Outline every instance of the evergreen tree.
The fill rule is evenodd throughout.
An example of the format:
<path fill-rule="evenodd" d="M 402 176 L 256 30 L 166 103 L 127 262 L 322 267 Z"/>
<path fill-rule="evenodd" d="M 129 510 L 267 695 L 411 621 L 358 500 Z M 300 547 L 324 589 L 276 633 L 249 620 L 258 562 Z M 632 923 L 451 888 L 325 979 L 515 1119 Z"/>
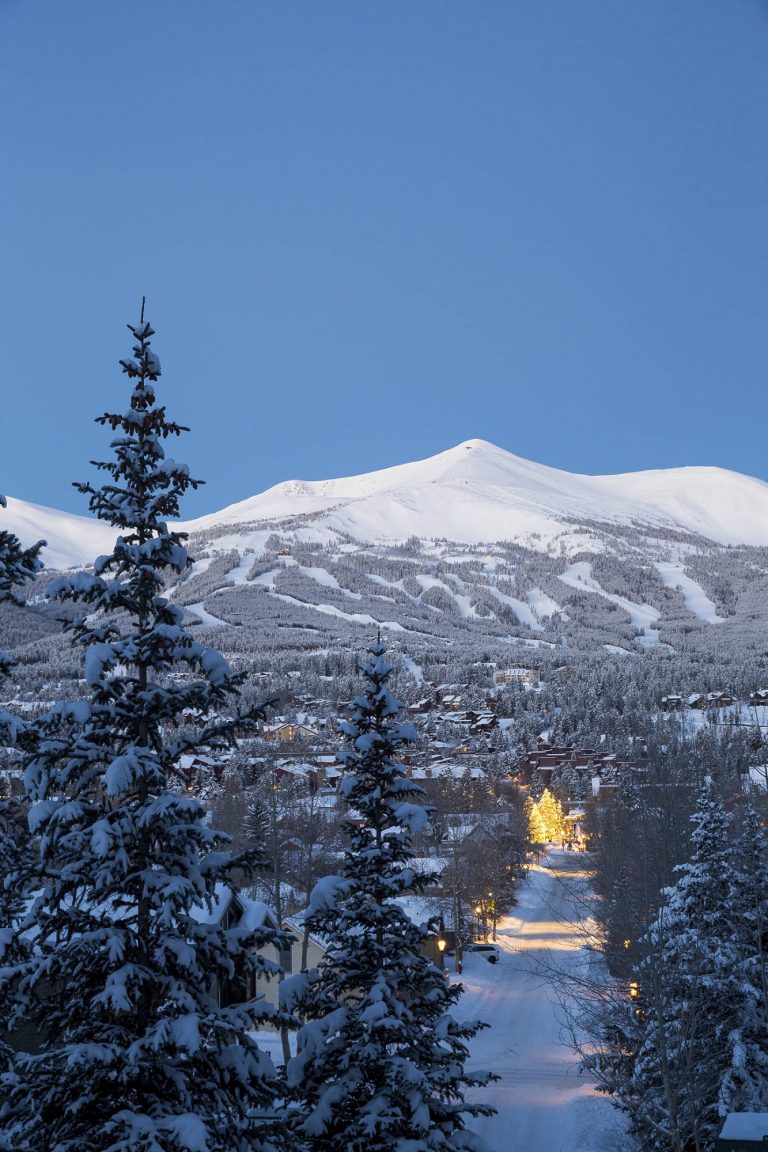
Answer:
<path fill-rule="evenodd" d="M 466 1072 L 467 1042 L 482 1026 L 476 1022 L 457 1022 L 449 1012 L 462 993 L 420 952 L 427 930 L 413 924 L 396 899 L 422 886 L 409 865 L 412 835 L 424 827 L 428 811 L 417 803 L 422 790 L 406 777 L 396 759 L 399 748 L 416 738 L 412 725 L 395 722 L 401 706 L 386 686 L 392 670 L 381 642 L 374 644 L 362 669 L 366 692 L 354 699 L 352 721 L 342 725 L 349 742 L 341 793 L 351 808 L 346 830 L 350 838 L 341 876 L 327 877 L 314 888 L 307 917 L 311 930 L 328 940 L 328 950 L 316 974 L 288 981 L 307 1020 L 298 1035 L 298 1053 L 288 1067 L 288 1082 L 297 1102 L 296 1125 L 310 1152 L 388 1152 L 397 1147 L 413 1152 L 480 1147 L 480 1141 L 464 1128 L 464 1115 L 490 1114 L 491 1108 L 464 1101 L 465 1088 L 489 1082 L 489 1074 Z"/>
<path fill-rule="evenodd" d="M 561 838 L 564 832 L 564 823 L 562 807 L 560 803 L 546 787 L 537 801 L 529 800 L 527 807 L 530 840 L 534 843 L 543 844 Z"/>
<path fill-rule="evenodd" d="M 23 958 L 25 942 L 18 937 L 17 925 L 24 908 L 24 893 L 5 881 L 21 868 L 25 859 L 28 838 L 25 834 L 23 806 L 17 797 L 4 797 L 0 802 L 0 965 L 14 964 Z M 44 542 L 40 542 L 25 550 L 15 535 L 4 530 L 0 534 L 0 603 L 16 600 L 15 588 L 33 579 L 42 566 L 39 555 Z M 0 711 L 0 742 L 20 749 L 34 747 L 34 736 L 29 726 L 15 716 Z M 0 1060 L 6 1068 L 13 1055 L 4 1037 L 0 1036 Z M 0 651 L 0 680 L 9 673 L 12 661 L 10 655 Z M 6 507 L 6 499 L 0 495 L 0 507 Z"/>
<path fill-rule="evenodd" d="M 45 542 L 41 541 L 25 550 L 15 535 L 5 530 L 0 530 L 0 603 L 15 599 L 14 588 L 33 579 L 42 566 L 39 556 L 40 551 Z M 11 665 L 11 657 L 6 653 L 0 650 L 0 676 L 7 674 Z M 5 497 L 0 494 L 0 507 L 5 508 L 7 503 Z"/>
<path fill-rule="evenodd" d="M 730 1062 L 735 1030 L 744 1017 L 745 997 L 738 932 L 739 912 L 733 902 L 734 858 L 728 835 L 729 819 L 710 784 L 702 790 L 693 818 L 692 853 L 689 861 L 677 868 L 677 883 L 664 893 L 664 901 L 646 942 L 646 954 L 638 968 L 636 1048 L 630 1080 L 619 1087 L 626 1107 L 648 1148 L 675 1152 L 709 1152 L 720 1124 L 719 1105 L 724 1072 Z"/>
<path fill-rule="evenodd" d="M 729 1034 L 720 1089 L 719 1105 L 721 1114 L 746 1111 L 768 1112 L 768 840 L 764 824 L 753 807 L 746 810 L 735 852 L 735 864 L 731 899 L 740 954 L 738 971 L 742 995 L 740 1012 Z"/>
<path fill-rule="evenodd" d="M 103 487 L 79 484 L 96 516 L 122 530 L 110 555 L 98 559 L 93 574 L 80 573 L 53 581 L 49 594 L 84 603 L 88 613 L 72 627 L 84 649 L 89 699 L 57 705 L 41 722 L 38 748 L 30 755 L 25 778 L 31 831 L 38 846 L 36 862 L 23 862 L 6 881 L 24 896 L 36 885 L 35 898 L 19 929 L 34 945 L 25 959 L 0 971 L 0 1013 L 10 1023 L 37 1026 L 41 1050 L 19 1053 L 3 1080 L 4 1110 L 0 1118 L 0 1137 L 16 1152 L 248 1152 L 285 1145 L 286 1138 L 275 1111 L 277 1088 L 272 1064 L 249 1034 L 266 1009 L 254 1001 L 224 1006 L 229 980 L 245 981 L 270 965 L 255 955 L 256 946 L 275 941 L 268 931 L 222 926 L 211 913 L 231 885 L 235 865 L 222 835 L 208 828 L 200 801 L 172 787 L 178 755 L 192 748 L 214 750 L 227 741 L 239 720 L 220 717 L 239 687 L 224 658 L 184 632 L 183 613 L 162 595 L 165 575 L 177 578 L 189 564 L 182 534 L 168 529 L 166 518 L 178 519 L 180 497 L 198 484 L 185 467 L 165 457 L 164 442 L 186 430 L 169 420 L 154 396 L 160 367 L 142 310 L 132 357 L 120 362 L 133 387 L 127 409 L 97 419 L 113 431 L 113 460 L 93 463 L 109 477 Z M 200 716 L 198 735 L 178 735 L 183 717 Z"/>

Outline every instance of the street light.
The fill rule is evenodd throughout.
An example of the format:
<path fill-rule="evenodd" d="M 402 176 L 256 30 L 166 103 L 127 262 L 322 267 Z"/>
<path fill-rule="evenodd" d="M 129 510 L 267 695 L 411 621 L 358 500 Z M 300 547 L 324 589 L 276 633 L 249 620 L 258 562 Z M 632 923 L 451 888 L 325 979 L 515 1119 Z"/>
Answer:
<path fill-rule="evenodd" d="M 444 953 L 446 948 L 447 942 L 444 937 L 440 936 L 437 940 L 437 946 L 440 958 L 440 967 L 441 971 L 444 971 L 445 965 Z"/>

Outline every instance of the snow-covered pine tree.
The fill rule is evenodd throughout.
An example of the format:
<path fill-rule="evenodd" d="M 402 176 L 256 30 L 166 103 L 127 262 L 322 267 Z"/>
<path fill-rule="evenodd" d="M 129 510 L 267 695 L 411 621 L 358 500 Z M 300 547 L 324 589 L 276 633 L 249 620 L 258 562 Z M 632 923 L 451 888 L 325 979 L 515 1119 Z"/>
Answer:
<path fill-rule="evenodd" d="M 25 905 L 24 893 L 14 884 L 6 884 L 6 879 L 22 868 L 28 841 L 24 833 L 24 809 L 18 798 L 4 796 L 0 801 L 0 965 L 7 965 L 19 961 L 24 955 L 24 941 L 19 938 L 17 926 Z M 0 532 L 0 603 L 16 599 L 14 589 L 32 579 L 42 566 L 39 554 L 44 541 L 25 549 L 14 534 L 4 530 Z M 29 725 L 16 716 L 0 711 L 0 744 L 18 748 L 32 748 L 34 737 Z M 5 1068 L 12 1056 L 4 1036 L 0 1033 L 0 1060 Z M 10 671 L 12 661 L 10 655 L 0 650 L 0 679 Z M 6 499 L 0 495 L 0 507 L 6 507 Z"/>
<path fill-rule="evenodd" d="M 366 692 L 354 699 L 352 719 L 342 725 L 349 742 L 342 793 L 351 810 L 345 827 L 350 839 L 341 876 L 326 877 L 313 890 L 308 913 L 309 928 L 327 941 L 328 950 L 315 974 L 290 978 L 283 987 L 294 994 L 305 1023 L 298 1033 L 298 1053 L 288 1066 L 288 1083 L 296 1106 L 295 1125 L 310 1152 L 389 1152 L 400 1148 L 413 1152 L 482 1148 L 482 1142 L 464 1127 L 465 1115 L 490 1114 L 492 1108 L 465 1102 L 465 1089 L 491 1080 L 490 1074 L 466 1072 L 467 1043 L 483 1025 L 455 1020 L 450 1011 L 462 992 L 420 951 L 428 930 L 413 924 L 397 899 L 422 887 L 409 865 L 412 835 L 426 824 L 427 810 L 418 804 L 422 790 L 406 776 L 397 761 L 398 750 L 416 737 L 412 725 L 395 722 L 401 706 L 386 686 L 393 668 L 385 661 L 385 645 L 375 642 L 362 668 Z"/>
<path fill-rule="evenodd" d="M 73 629 L 84 648 L 88 700 L 59 704 L 43 719 L 39 745 L 25 769 L 30 829 L 37 842 L 39 887 L 22 927 L 35 946 L 27 960 L 1 972 L 0 1015 L 38 1029 L 39 1051 L 20 1052 L 3 1080 L 0 1136 L 14 1152 L 249 1152 L 290 1146 L 290 1137 L 274 1110 L 278 1087 L 271 1062 L 249 1035 L 256 1021 L 268 1012 L 263 1000 L 223 1006 L 228 980 L 243 981 L 271 965 L 254 951 L 274 939 L 268 931 L 222 926 L 211 913 L 230 883 L 235 865 L 222 836 L 208 827 L 200 801 L 171 787 L 179 754 L 194 747 L 212 750 L 228 739 L 236 722 L 219 715 L 237 693 L 238 681 L 221 655 L 194 639 L 183 628 L 183 613 L 163 596 L 164 577 L 181 574 L 188 563 L 183 534 L 167 529 L 166 518 L 178 518 L 180 496 L 197 485 L 185 467 L 165 457 L 164 441 L 185 431 L 156 403 L 155 385 L 161 370 L 142 309 L 141 322 L 133 327 L 133 356 L 120 362 L 133 387 L 127 409 L 97 419 L 113 431 L 114 459 L 95 464 L 110 477 L 103 486 L 77 485 L 90 499 L 90 511 L 122 531 L 111 554 L 98 560 L 93 574 L 80 573 L 54 581 L 49 594 L 85 603 L 88 613 Z M 200 717 L 199 736 L 174 737 L 183 715 Z M 20 891 L 29 891 L 29 866 L 12 878 Z"/>
<path fill-rule="evenodd" d="M 34 578 L 42 566 L 39 555 L 45 542 L 41 541 L 25 550 L 14 534 L 5 530 L 0 530 L 0 603 L 15 599 L 14 588 L 25 583 Z M 11 664 L 11 657 L 0 649 L 0 676 L 7 674 Z M 5 497 L 0 494 L 0 508 L 5 508 L 7 503 Z"/>
<path fill-rule="evenodd" d="M 731 901 L 740 953 L 739 972 L 743 997 L 741 1011 L 730 1033 L 720 1088 L 720 1112 L 768 1112 L 768 839 L 764 824 L 754 807 L 748 806 L 744 814 L 740 834 L 735 847 Z"/>
<path fill-rule="evenodd" d="M 744 1017 L 745 991 L 741 968 L 738 925 L 739 913 L 733 902 L 734 856 L 728 833 L 730 820 L 710 783 L 701 792 L 692 818 L 691 858 L 676 869 L 678 877 L 674 886 L 663 893 L 663 902 L 645 943 L 645 955 L 638 968 L 639 998 L 632 1077 L 617 1086 L 634 1125 L 648 1148 L 676 1152 L 710 1152 L 720 1123 L 719 1106 L 723 1076 L 730 1063 L 734 1030 Z"/>

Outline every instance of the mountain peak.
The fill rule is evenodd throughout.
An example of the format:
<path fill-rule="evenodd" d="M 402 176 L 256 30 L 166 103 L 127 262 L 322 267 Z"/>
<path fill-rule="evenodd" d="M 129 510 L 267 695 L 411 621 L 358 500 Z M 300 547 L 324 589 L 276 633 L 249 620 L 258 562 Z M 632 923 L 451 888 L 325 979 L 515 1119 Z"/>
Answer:
<path fill-rule="evenodd" d="M 768 545 L 768 484 L 721 468 L 682 468 L 600 476 L 578 475 L 527 460 L 480 438 L 471 438 L 434 456 L 360 475 L 320 481 L 289 480 L 220 511 L 181 525 L 190 533 L 215 528 L 222 547 L 259 549 L 274 523 L 319 541 L 341 537 L 364 541 L 442 538 L 472 544 L 512 539 L 535 549 L 584 546 L 589 525 L 645 526 L 648 531 L 672 529 L 726 544 Z M 43 537 L 50 542 L 43 555 L 47 565 L 65 567 L 89 562 L 110 548 L 116 532 L 103 523 L 10 499 L 6 512 L 0 512 L 0 526 L 16 533 L 25 545 Z"/>

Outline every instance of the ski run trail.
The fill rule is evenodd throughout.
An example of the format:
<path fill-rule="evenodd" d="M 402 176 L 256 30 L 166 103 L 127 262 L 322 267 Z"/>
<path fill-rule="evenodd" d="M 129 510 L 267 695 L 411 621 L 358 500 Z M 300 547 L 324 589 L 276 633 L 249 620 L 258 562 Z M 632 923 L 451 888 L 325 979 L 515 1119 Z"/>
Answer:
<path fill-rule="evenodd" d="M 582 914 L 573 893 L 586 884 L 579 854 L 551 849 L 541 866 L 531 867 L 513 916 L 502 918 L 497 928 L 498 963 L 491 965 L 482 953 L 467 953 L 461 978 L 453 975 L 453 957 L 446 957 L 450 980 L 461 979 L 466 992 L 454 1011 L 458 1018 L 479 1018 L 490 1025 L 472 1041 L 472 1056 L 468 1066 L 496 1072 L 501 1078 L 495 1085 L 473 1091 L 470 1098 L 494 1105 L 497 1115 L 477 1118 L 468 1124 L 496 1152 L 630 1152 L 635 1147 L 626 1132 L 625 1120 L 605 1096 L 598 1094 L 589 1075 L 579 1073 L 578 1060 L 565 1042 L 561 1007 L 541 963 L 553 964 L 566 973 L 584 961 L 583 940 L 576 925 Z"/>

